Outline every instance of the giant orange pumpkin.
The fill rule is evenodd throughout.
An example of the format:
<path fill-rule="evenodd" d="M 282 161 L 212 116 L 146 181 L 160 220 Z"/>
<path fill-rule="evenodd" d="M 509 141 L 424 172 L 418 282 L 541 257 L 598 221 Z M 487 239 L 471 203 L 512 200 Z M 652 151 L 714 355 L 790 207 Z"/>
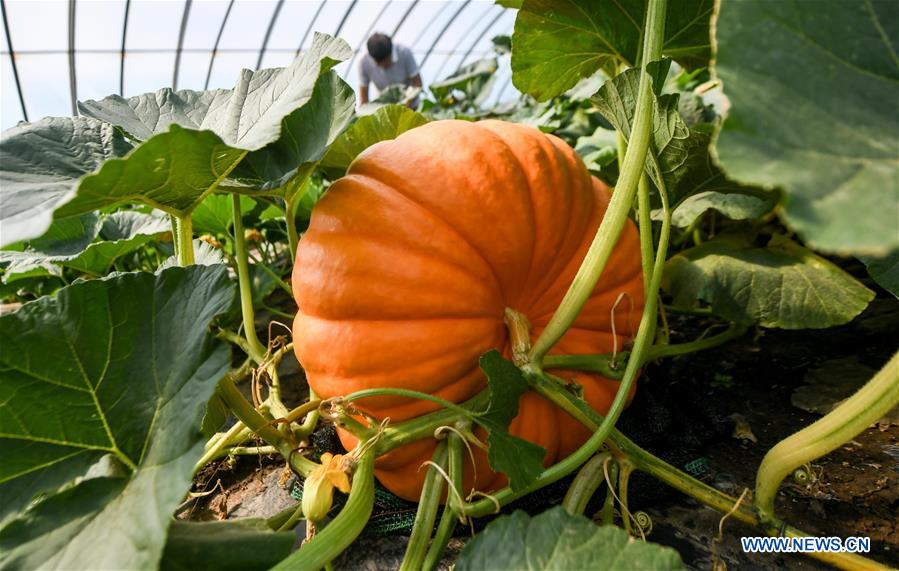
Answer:
<path fill-rule="evenodd" d="M 484 389 L 487 381 L 478 366 L 479 356 L 495 347 L 510 355 L 503 310 L 515 309 L 530 319 L 533 341 L 557 308 L 583 259 L 608 205 L 609 190 L 589 174 L 573 150 L 559 139 L 529 127 L 497 121 L 435 121 L 368 148 L 354 161 L 345 177 L 335 182 L 313 211 L 310 225 L 299 244 L 291 283 L 299 309 L 294 322 L 294 347 L 312 388 L 324 399 L 364 389 L 389 387 L 413 389 L 460 403 Z M 554 348 L 554 354 L 612 353 L 614 318 L 620 348 L 632 337 L 644 304 L 638 235 L 629 221 L 599 282 L 574 325 Z M 510 432 L 545 447 L 547 466 L 572 452 L 590 436 L 583 426 L 535 393 L 524 394 Z M 406 499 L 417 500 L 425 472 L 418 467 L 432 456 L 435 440 L 429 439 L 399 448 L 378 459 L 376 475 L 389 490 Z M 406 398 L 378 397 L 355 403 L 369 414 L 399 422 L 440 408 L 434 403 Z M 595 374 L 555 371 L 583 386 L 585 398 L 599 412 L 606 412 L 619 384 Z M 491 490 L 505 484 L 504 476 L 491 472 L 482 451 L 476 451 L 476 465 L 466 467 L 468 489 Z M 339 434 L 348 450 L 356 444 L 351 434 Z"/>

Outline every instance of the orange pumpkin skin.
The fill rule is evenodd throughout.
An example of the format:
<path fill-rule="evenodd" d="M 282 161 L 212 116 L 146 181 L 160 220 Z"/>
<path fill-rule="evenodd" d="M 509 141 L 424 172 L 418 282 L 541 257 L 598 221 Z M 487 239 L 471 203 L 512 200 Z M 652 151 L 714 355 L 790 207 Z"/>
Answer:
<path fill-rule="evenodd" d="M 459 404 L 485 388 L 486 380 L 478 365 L 479 356 L 495 347 L 509 356 L 508 335 L 503 319 L 506 307 L 522 312 L 532 324 L 532 341 L 542 331 L 567 290 L 584 257 L 608 205 L 609 189 L 589 174 L 573 150 L 561 140 L 529 127 L 497 121 L 435 121 L 368 148 L 354 161 L 345 177 L 335 182 L 313 211 L 309 228 L 299 243 L 291 282 L 299 309 L 293 327 L 295 351 L 317 396 L 327 399 L 363 389 L 389 387 L 419 390 Z M 629 220 L 595 290 L 573 326 L 553 349 L 553 354 L 604 354 L 614 351 L 613 318 L 620 348 L 633 336 L 644 304 L 638 234 Z M 546 466 L 574 452 L 590 435 L 583 426 L 537 394 L 525 394 L 509 431 L 546 448 Z M 375 473 L 383 485 L 402 498 L 418 500 L 425 471 L 418 467 L 431 457 L 436 443 L 432 438 L 396 449 L 378 459 Z M 394 423 L 432 412 L 440 407 L 427 401 L 385 396 L 355 402 L 359 408 L 379 419 L 388 418 Z M 588 372 L 553 371 L 582 385 L 589 404 L 602 413 L 608 410 L 619 383 Z M 505 484 L 505 477 L 490 470 L 484 452 L 475 448 L 475 466 L 467 462 L 466 489 L 493 490 Z M 357 443 L 349 433 L 340 432 L 341 440 L 349 450 Z"/>

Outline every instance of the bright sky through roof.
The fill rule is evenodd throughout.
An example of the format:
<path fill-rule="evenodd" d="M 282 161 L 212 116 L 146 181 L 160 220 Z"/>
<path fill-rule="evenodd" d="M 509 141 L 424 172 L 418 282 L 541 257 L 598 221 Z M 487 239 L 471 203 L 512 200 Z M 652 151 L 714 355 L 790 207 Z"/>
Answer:
<path fill-rule="evenodd" d="M 48 115 L 65 116 L 73 114 L 71 72 L 73 68 L 77 100 L 98 99 L 117 92 L 130 96 L 175 85 L 178 89 L 232 88 L 240 68 L 256 68 L 261 56 L 261 67 L 287 66 L 300 47 L 309 47 L 313 30 L 338 35 L 364 54 L 366 38 L 375 30 L 391 34 L 402 21 L 394 40 L 412 48 L 420 65 L 425 85 L 451 75 L 459 66 L 493 53 L 491 40 L 495 35 L 511 34 L 516 11 L 501 8 L 488 0 L 354 0 L 192 0 L 186 13 L 184 0 L 1 0 L 6 26 L 0 29 L 0 80 L 3 89 L 0 104 L 0 128 L 7 129 L 25 118 L 19 98 L 10 49 L 11 45 L 28 120 L 34 121 Z M 502 59 L 495 88 L 487 105 L 519 96 L 511 84 L 508 56 Z M 341 76 L 356 88 L 358 58 L 336 67 Z M 174 73 L 182 22 L 184 31 L 177 78 Z M 69 34 L 70 7 L 74 6 L 74 37 Z M 262 48 L 268 28 L 272 27 L 264 52 Z M 69 46 L 73 38 L 74 55 L 70 59 Z"/>

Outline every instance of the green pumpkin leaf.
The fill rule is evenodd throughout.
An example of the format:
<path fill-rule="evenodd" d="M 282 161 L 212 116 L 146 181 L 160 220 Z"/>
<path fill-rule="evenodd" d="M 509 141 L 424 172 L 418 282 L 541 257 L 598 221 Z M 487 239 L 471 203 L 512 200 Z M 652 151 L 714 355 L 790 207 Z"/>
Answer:
<path fill-rule="evenodd" d="M 718 160 L 730 176 L 747 183 L 782 188 L 786 194 L 782 216 L 787 225 L 796 230 L 811 248 L 835 253 L 885 256 L 899 246 L 897 190 L 899 166 L 899 71 L 896 61 L 899 42 L 895 24 L 899 19 L 899 3 L 886 1 L 847 0 L 830 4 L 825 11 L 804 3 L 729 0 L 722 3 L 717 26 L 716 70 L 732 106 L 716 143 Z"/>
<path fill-rule="evenodd" d="M 685 568 L 676 550 L 630 537 L 624 530 L 614 526 L 598 526 L 585 517 L 570 514 L 563 508 L 558 506 L 532 517 L 521 511 L 499 517 L 465 545 L 454 567 L 459 571 L 490 570 L 528 571 L 590 569 L 626 569 L 636 571 L 671 571 Z"/>
<path fill-rule="evenodd" d="M 869 274 L 876 283 L 897 297 L 899 297 L 899 249 L 886 257 L 880 258 L 865 256 L 859 257 L 866 266 Z"/>
<path fill-rule="evenodd" d="M 0 247 L 41 236 L 47 232 L 53 220 L 53 211 L 73 198 L 81 178 L 97 170 L 107 159 L 125 156 L 132 148 L 121 132 L 110 125 L 85 117 L 69 118 L 46 118 L 34 123 L 24 123 L 5 131 L 0 142 Z"/>
<path fill-rule="evenodd" d="M 284 121 L 284 135 L 265 147 L 249 154 L 232 175 L 243 184 L 251 186 L 254 191 L 263 191 L 290 199 L 302 188 L 303 183 L 311 174 L 328 149 L 350 124 L 354 114 L 355 96 L 351 87 L 334 72 L 330 72 L 319 79 L 314 85 L 307 103 L 286 117 Z M 349 57 L 348 53 L 340 52 L 340 58 Z"/>
<path fill-rule="evenodd" d="M 220 194 L 213 194 L 206 197 L 192 212 L 193 228 L 196 233 L 228 234 L 233 223 L 233 202 L 231 196 Z M 256 201 L 246 195 L 240 195 L 241 212 L 250 212 L 256 205 Z"/>
<path fill-rule="evenodd" d="M 160 566 L 161 571 L 194 571 L 198 569 L 215 569 L 221 571 L 263 571 L 269 569 L 290 554 L 297 536 L 292 532 L 274 532 L 266 526 L 265 520 L 249 518 L 229 521 L 196 522 L 176 521 L 172 523 Z"/>
<path fill-rule="evenodd" d="M 72 217 L 58 220 L 51 226 L 51 230 L 39 239 L 31 241 L 25 251 L 0 251 L 0 263 L 9 263 L 3 275 L 4 284 L 35 275 L 39 268 L 50 275 L 60 275 L 60 267 L 69 267 L 79 271 L 99 276 L 106 274 L 116 259 L 155 239 L 158 234 L 171 231 L 169 220 L 133 211 L 122 211 L 106 216 L 102 221 L 93 214 L 80 217 Z M 51 235 L 61 233 L 64 225 L 74 230 L 78 225 L 85 230 L 81 238 L 101 239 L 85 244 L 83 240 L 51 239 Z M 90 221 L 86 227 L 80 224 L 86 220 Z"/>
<path fill-rule="evenodd" d="M 264 191 L 288 197 L 296 190 L 296 184 L 290 184 L 293 179 L 307 176 L 328 147 L 347 126 L 353 115 L 354 97 L 353 90 L 330 69 L 353 54 L 344 40 L 316 33 L 311 47 L 286 68 L 243 71 L 234 89 L 202 92 L 162 90 L 126 99 L 116 96 L 80 104 L 80 112 L 120 126 L 134 137 L 147 141 L 173 123 L 196 131 L 211 130 L 230 148 L 250 151 L 231 174 L 241 185 L 236 188 L 243 192 Z"/>
<path fill-rule="evenodd" d="M 394 139 L 402 133 L 429 122 L 424 116 L 402 105 L 389 104 L 379 108 L 373 114 L 361 117 L 334 142 L 321 162 L 321 166 L 330 171 L 335 171 L 338 175 L 342 175 L 356 157 L 363 151 L 377 142 Z"/>
<path fill-rule="evenodd" d="M 498 63 L 496 57 L 487 57 L 461 67 L 454 73 L 445 79 L 429 84 L 429 89 L 438 100 L 442 100 L 456 92 L 461 93 L 465 100 L 473 102 L 477 105 L 482 104 L 490 94 L 495 80 L 495 75 L 498 68 Z"/>
<path fill-rule="evenodd" d="M 764 193 L 760 196 L 735 192 L 725 193 L 714 191 L 706 191 L 690 196 L 683 200 L 679 206 L 673 211 L 671 222 L 675 227 L 688 228 L 701 216 L 709 210 L 713 210 L 732 220 L 745 220 L 759 218 L 772 210 L 776 202 Z M 662 220 L 662 210 L 653 210 L 652 215 L 653 219 Z"/>
<path fill-rule="evenodd" d="M 782 236 L 775 235 L 766 247 L 757 247 L 741 239 L 718 238 L 677 254 L 666 263 L 663 287 L 673 295 L 675 305 L 688 307 L 700 300 L 710 304 L 713 312 L 734 322 L 746 324 L 757 323 L 764 327 L 789 329 L 824 328 L 848 323 L 863 310 L 874 297 L 874 293 L 835 265 Z"/>
<path fill-rule="evenodd" d="M 136 200 L 177 216 L 187 215 L 243 161 L 232 190 L 243 192 L 268 191 L 288 198 L 298 187 L 291 181 L 307 176 L 329 145 L 349 123 L 353 108 L 352 90 L 330 69 L 352 53 L 344 41 L 317 33 L 311 48 L 286 68 L 242 72 L 235 89 L 204 92 L 163 90 L 126 99 L 118 96 L 79 103 L 79 112 L 89 118 L 53 119 L 14 128 L 4 133 L 0 179 L 4 245 L 42 235 L 52 219 L 75 215 Z M 132 152 L 125 135 L 139 145 Z"/>
<path fill-rule="evenodd" d="M 664 184 L 672 209 L 688 197 L 701 192 L 736 193 L 766 196 L 765 191 L 743 186 L 728 179 L 712 160 L 709 151 L 711 136 L 706 126 L 700 125 L 695 130 L 688 127 L 679 113 L 679 94 L 661 93 L 672 60 L 664 59 L 650 64 L 646 69 L 652 78 L 655 95 L 653 102 L 653 120 L 651 148 L 653 156 L 647 156 L 646 170 L 657 187 Z M 629 69 L 606 82 L 592 99 L 596 108 L 626 139 L 630 138 L 639 86 L 639 69 Z"/>
<path fill-rule="evenodd" d="M 518 13 L 512 39 L 512 61 L 513 83 L 522 92 L 532 95 L 539 101 L 545 101 L 570 89 L 582 78 L 604 69 L 607 76 L 614 76 L 620 64 L 635 66 L 640 48 L 647 0 L 524 0 Z M 687 68 L 707 66 L 710 56 L 709 27 L 714 5 L 713 0 L 669 0 L 667 10 L 663 54 L 671 57 Z"/>
<path fill-rule="evenodd" d="M 209 131 L 192 131 L 172 123 L 166 131 L 155 135 L 141 144 L 125 157 L 106 161 L 96 174 L 89 175 L 81 181 L 76 196 L 69 202 L 54 211 L 54 217 L 64 217 L 135 201 L 142 202 L 176 216 L 182 216 L 191 211 L 215 188 L 244 156 L 245 151 L 226 147 L 217 135 Z"/>
<path fill-rule="evenodd" d="M 95 211 L 79 216 L 55 220 L 43 235 L 27 242 L 27 246 L 48 256 L 65 256 L 76 255 L 84 251 L 99 235 L 101 226 L 100 217 Z M 21 249 L 16 250 L 23 251 L 28 248 L 24 242 Z"/>
<path fill-rule="evenodd" d="M 0 403 L 0 495 L 5 499 L 0 509 L 0 552 L 7 568 L 155 568 L 161 556 L 172 513 L 190 486 L 194 464 L 204 451 L 200 425 L 207 403 L 217 383 L 230 366 L 230 351 L 226 343 L 216 340 L 207 327 L 215 317 L 233 309 L 236 294 L 224 267 L 193 267 L 169 269 L 158 274 L 128 273 L 74 284 L 0 317 Z"/>
<path fill-rule="evenodd" d="M 494 470 L 506 474 L 511 488 L 516 491 L 524 489 L 539 476 L 543 469 L 543 459 L 546 452 L 544 448 L 512 435 L 508 431 L 509 424 L 518 414 L 520 396 L 530 389 L 521 372 L 512 362 L 505 359 L 495 350 L 491 350 L 480 357 L 480 367 L 487 376 L 490 393 L 490 402 L 487 410 L 478 417 L 478 422 L 488 430 L 488 461 Z"/>
<path fill-rule="evenodd" d="M 201 425 L 201 430 L 203 434 L 207 439 L 212 437 L 223 427 L 230 416 L 231 412 L 227 405 L 218 394 L 213 394 L 207 404 L 206 411 L 203 417 Z"/>
<path fill-rule="evenodd" d="M 137 140 L 147 141 L 157 134 L 166 132 L 174 124 L 193 131 L 212 131 L 229 147 L 251 151 L 258 150 L 288 135 L 291 115 L 300 111 L 310 100 L 316 84 L 336 65 L 353 54 L 344 40 L 316 33 L 311 47 L 287 67 L 254 71 L 243 69 L 233 89 L 199 92 L 188 90 L 174 91 L 169 88 L 128 98 L 113 95 L 99 101 L 79 102 L 80 113 L 120 127 Z"/>

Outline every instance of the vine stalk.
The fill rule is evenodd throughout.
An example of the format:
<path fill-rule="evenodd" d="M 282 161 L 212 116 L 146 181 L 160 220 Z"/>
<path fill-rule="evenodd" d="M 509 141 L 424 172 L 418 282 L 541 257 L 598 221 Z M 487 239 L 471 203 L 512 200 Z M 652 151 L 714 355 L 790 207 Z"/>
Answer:
<path fill-rule="evenodd" d="M 459 506 L 454 506 L 454 499 L 462 497 L 463 487 L 464 465 L 463 445 L 462 438 L 454 432 L 450 432 L 447 436 L 448 466 L 450 481 L 455 493 L 448 489 L 445 505 L 438 527 L 424 560 L 422 568 L 427 571 L 436 569 L 440 559 L 455 529 L 458 515 L 455 509 Z M 470 423 L 464 422 L 462 428 L 465 429 L 470 427 Z"/>
<path fill-rule="evenodd" d="M 447 466 L 447 444 L 445 440 L 439 444 L 434 453 L 431 465 L 427 466 L 427 471 L 422 489 L 421 495 L 412 530 L 404 557 L 400 567 L 400 571 L 417 571 L 422 569 L 427 553 L 429 542 L 434 525 L 445 482 L 441 473 Z"/>
<path fill-rule="evenodd" d="M 881 418 L 899 402 L 899 352 L 897 352 L 873 378 L 854 394 L 829 413 L 811 425 L 788 437 L 770 449 L 762 461 L 757 474 L 755 503 L 761 519 L 766 522 L 775 520 L 774 502 L 778 488 L 783 479 L 798 467 L 830 452 L 851 439 Z"/>
<path fill-rule="evenodd" d="M 651 138 L 651 129 L 653 121 L 653 104 L 652 79 L 645 70 L 646 65 L 660 57 L 663 41 L 667 0 L 649 0 L 644 31 L 643 55 L 634 122 L 617 185 L 604 217 L 582 264 L 558 308 L 534 344 L 529 354 L 529 367 L 536 372 L 541 369 L 543 358 L 565 333 L 577 317 L 595 287 L 624 227 L 633 204 L 638 184 L 642 176 Z"/>
<path fill-rule="evenodd" d="M 588 503 L 605 479 L 605 464 L 611 456 L 608 452 L 595 455 L 582 466 L 568 490 L 561 505 L 572 515 L 583 515 Z"/>
<path fill-rule="evenodd" d="M 352 480 L 352 487 L 346 504 L 337 516 L 321 531 L 316 534 L 308 543 L 273 567 L 271 571 L 318 571 L 326 566 L 349 546 L 363 530 L 373 510 L 375 489 L 374 482 L 374 451 L 370 448 L 358 457 Z"/>
<path fill-rule="evenodd" d="M 256 363 L 261 364 L 266 351 L 257 336 L 255 328 L 255 319 L 252 296 L 252 287 L 250 281 L 247 247 L 244 233 L 239 195 L 232 193 L 235 255 L 239 285 L 241 308 L 245 335 L 248 343 L 249 353 Z"/>
<path fill-rule="evenodd" d="M 280 454 L 286 459 L 293 470 L 306 476 L 318 465 L 297 453 L 295 444 L 287 439 L 264 418 L 243 396 L 230 377 L 226 376 L 218 383 L 217 392 L 230 409 L 239 420 L 268 444 L 275 447 Z"/>
<path fill-rule="evenodd" d="M 186 266 L 194 264 L 195 260 L 193 246 L 193 234 L 191 213 L 184 214 L 186 215 L 174 217 L 176 237 L 174 241 L 176 247 L 178 263 L 181 266 Z"/>

